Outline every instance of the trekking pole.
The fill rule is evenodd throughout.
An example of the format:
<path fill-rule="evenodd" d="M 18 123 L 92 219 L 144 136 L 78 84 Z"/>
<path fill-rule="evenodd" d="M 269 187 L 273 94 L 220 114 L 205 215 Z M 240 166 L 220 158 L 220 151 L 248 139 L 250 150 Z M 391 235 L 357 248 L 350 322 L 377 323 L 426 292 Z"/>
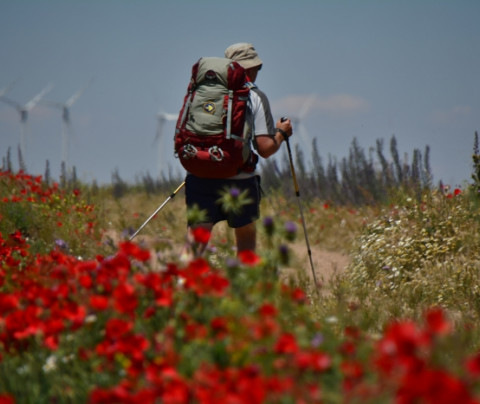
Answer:
<path fill-rule="evenodd" d="M 298 205 L 304 232 L 308 255 L 316 291 L 318 296 L 318 285 L 316 275 L 312 258 L 312 255 L 309 240 L 305 222 L 303 212 L 303 210 L 300 198 L 300 193 L 295 171 L 291 149 L 288 136 L 283 136 L 287 146 L 287 148 L 290 166 L 292 176 Z M 289 118 L 282 117 L 281 120 L 283 122 Z"/>
<path fill-rule="evenodd" d="M 133 240 L 133 239 L 148 223 L 171 199 L 175 197 L 175 196 L 179 191 L 185 184 L 184 180 L 173 192 L 169 196 L 151 215 L 138 229 L 129 239 L 129 241 Z"/>

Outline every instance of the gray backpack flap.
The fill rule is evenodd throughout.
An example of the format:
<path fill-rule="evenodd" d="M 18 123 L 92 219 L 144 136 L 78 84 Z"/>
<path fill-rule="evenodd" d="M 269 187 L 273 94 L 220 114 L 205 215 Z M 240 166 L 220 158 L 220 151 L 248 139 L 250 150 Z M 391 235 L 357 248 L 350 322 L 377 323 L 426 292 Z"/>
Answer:
<path fill-rule="evenodd" d="M 190 105 L 185 128 L 192 132 L 202 135 L 210 135 L 223 133 L 225 126 L 226 115 L 228 106 L 224 105 L 226 96 L 228 96 L 228 91 L 225 86 L 217 82 L 205 81 L 197 89 Z"/>

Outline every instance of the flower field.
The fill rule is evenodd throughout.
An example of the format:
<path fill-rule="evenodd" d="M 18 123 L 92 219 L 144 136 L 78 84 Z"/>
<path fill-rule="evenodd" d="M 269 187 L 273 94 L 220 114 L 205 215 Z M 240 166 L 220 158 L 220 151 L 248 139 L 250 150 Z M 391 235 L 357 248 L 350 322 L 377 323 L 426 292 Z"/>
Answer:
<path fill-rule="evenodd" d="M 433 191 L 419 202 L 409 198 L 384 207 L 355 210 L 332 206 L 324 201 L 308 201 L 308 228 L 313 244 L 351 244 L 352 264 L 325 285 L 313 285 L 301 275 L 294 280 L 279 276 L 283 268 L 296 262 L 293 240 L 302 238 L 295 209 L 287 209 L 276 215 L 268 210 L 262 222 L 259 253 L 233 254 L 228 237 L 221 236 L 203 257 L 186 261 L 178 259 L 162 239 L 153 251 L 141 242 L 114 241 L 106 236 L 119 217 L 106 202 L 95 202 L 87 189 L 66 190 L 24 173 L 0 172 L 0 403 L 393 403 L 480 403 L 480 374 L 479 325 L 480 305 L 478 248 L 480 217 L 477 200 L 467 190 Z M 146 233 L 158 231 L 155 220 Z M 210 235 L 197 232 L 197 242 Z"/>

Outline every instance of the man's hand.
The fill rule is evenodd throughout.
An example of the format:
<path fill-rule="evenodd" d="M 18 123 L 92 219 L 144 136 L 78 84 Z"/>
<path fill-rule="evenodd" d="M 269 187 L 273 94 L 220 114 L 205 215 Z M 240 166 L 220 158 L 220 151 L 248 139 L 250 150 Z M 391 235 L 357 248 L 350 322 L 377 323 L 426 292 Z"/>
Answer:
<path fill-rule="evenodd" d="M 282 141 L 288 139 L 292 135 L 293 131 L 290 119 L 286 118 L 283 121 L 282 118 L 277 121 L 276 126 L 276 131 L 274 135 L 257 135 L 255 139 L 257 146 L 257 151 L 260 156 L 264 158 L 267 158 L 277 152 L 281 145 Z"/>
<path fill-rule="evenodd" d="M 276 129 L 281 133 L 285 140 L 287 140 L 285 136 L 289 137 L 293 134 L 293 130 L 290 119 L 285 117 L 281 117 L 276 123 Z"/>

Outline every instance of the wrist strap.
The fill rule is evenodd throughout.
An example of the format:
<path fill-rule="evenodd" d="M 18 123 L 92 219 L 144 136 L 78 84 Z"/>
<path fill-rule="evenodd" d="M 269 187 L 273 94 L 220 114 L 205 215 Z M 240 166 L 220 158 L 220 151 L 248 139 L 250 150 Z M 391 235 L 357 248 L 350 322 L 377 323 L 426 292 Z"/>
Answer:
<path fill-rule="evenodd" d="M 288 139 L 288 136 L 286 132 L 280 128 L 276 128 L 275 132 L 276 130 L 276 132 L 280 132 L 282 135 L 285 141 L 286 140 Z"/>

